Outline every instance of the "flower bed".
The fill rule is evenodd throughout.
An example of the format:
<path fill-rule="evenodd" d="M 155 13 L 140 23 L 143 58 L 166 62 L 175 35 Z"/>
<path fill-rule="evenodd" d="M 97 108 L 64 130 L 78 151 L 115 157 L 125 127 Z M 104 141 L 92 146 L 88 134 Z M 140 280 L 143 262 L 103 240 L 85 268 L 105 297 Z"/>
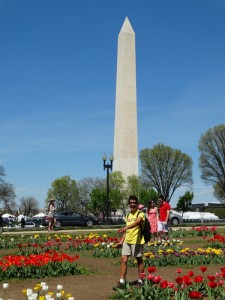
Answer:
<path fill-rule="evenodd" d="M 216 263 L 225 263 L 225 252 L 221 249 L 215 249 L 209 248 L 205 249 L 199 248 L 195 251 L 189 249 L 191 248 L 186 248 L 179 251 L 175 251 L 172 249 L 162 250 L 150 252 L 144 252 L 144 263 L 146 267 L 151 265 L 158 266 L 166 266 L 187 265 L 198 265 Z M 130 261 L 128 262 L 129 266 L 136 266 L 137 263 L 136 260 Z"/>
<path fill-rule="evenodd" d="M 171 233 L 170 234 L 171 237 L 175 238 L 179 238 L 197 236 L 202 236 L 204 237 L 213 235 L 217 233 L 218 227 L 216 226 L 211 226 L 209 227 L 205 226 L 201 226 L 197 227 L 193 226 L 192 228 L 187 230 L 188 229 L 181 229 L 177 230 L 173 228 Z"/>
<path fill-rule="evenodd" d="M 104 234 L 102 237 L 97 234 L 90 234 L 87 236 L 78 236 L 72 237 L 69 235 L 60 235 L 62 236 L 55 235 L 50 238 L 47 242 L 41 238 L 37 237 L 33 243 L 29 241 L 30 242 L 24 243 L 18 243 L 17 246 L 21 254 L 25 255 L 32 254 L 39 254 L 47 251 L 70 252 L 74 252 L 88 250 L 94 250 L 98 245 L 111 244 L 117 244 L 119 240 L 118 238 L 110 237 L 108 235 Z"/>
<path fill-rule="evenodd" d="M 25 300 L 52 300 L 56 299 L 61 300 L 72 300 L 76 299 L 69 293 L 66 293 L 63 288 L 62 284 L 58 284 L 56 288 L 56 292 L 50 290 L 49 287 L 46 282 L 42 282 L 37 284 L 36 285 L 33 289 L 29 288 L 22 290 L 22 292 L 25 296 Z M 8 283 L 3 283 L 4 296 L 6 296 L 9 285 Z M 0 300 L 4 300 L 1 297 Z"/>
<path fill-rule="evenodd" d="M 220 234 L 215 234 L 214 236 L 207 240 L 207 244 L 211 246 L 211 247 L 218 248 L 224 248 L 225 244 L 225 236 L 224 236 Z"/>
<path fill-rule="evenodd" d="M 201 267 L 200 269 L 203 275 L 195 275 L 194 272 L 190 271 L 187 274 L 181 275 L 182 271 L 181 269 L 178 269 L 179 276 L 175 279 L 175 283 L 162 278 L 161 276 L 156 276 L 153 274 L 156 270 L 156 267 L 152 266 L 148 267 L 149 276 L 142 272 L 140 275 L 143 280 L 143 285 L 139 288 L 130 287 L 127 283 L 125 289 L 118 289 L 116 294 L 113 295 L 112 299 L 144 299 L 157 300 L 155 299 L 166 300 L 173 299 L 178 300 L 199 299 L 220 300 L 225 299 L 225 267 L 222 267 L 221 270 L 214 275 L 206 275 L 207 267 Z"/>
<path fill-rule="evenodd" d="M 85 271 L 78 267 L 75 262 L 79 257 L 78 255 L 74 256 L 70 256 L 66 254 L 62 253 L 52 252 L 53 253 L 45 252 L 47 253 L 36 255 L 30 255 L 26 256 L 20 255 L 14 255 L 4 256 L 0 261 L 0 278 L 3 280 L 13 278 L 19 278 L 23 279 L 30 278 L 37 278 L 54 277 L 80 274 Z"/>

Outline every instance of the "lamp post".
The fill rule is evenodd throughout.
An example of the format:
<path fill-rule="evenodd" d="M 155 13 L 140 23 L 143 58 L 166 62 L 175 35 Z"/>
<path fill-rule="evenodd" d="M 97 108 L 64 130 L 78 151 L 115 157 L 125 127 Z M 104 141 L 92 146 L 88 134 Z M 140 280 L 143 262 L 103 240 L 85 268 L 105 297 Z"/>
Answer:
<path fill-rule="evenodd" d="M 104 171 L 106 168 L 107 172 L 107 176 L 106 193 L 106 208 L 105 206 L 106 210 L 106 219 L 108 223 L 109 217 L 109 210 L 110 206 L 109 193 L 109 170 L 111 170 L 112 172 L 113 162 L 114 158 L 112 154 L 111 154 L 109 158 L 110 162 L 111 163 L 106 163 L 107 157 L 105 153 L 104 154 L 102 158 L 103 160 L 103 165 Z"/>

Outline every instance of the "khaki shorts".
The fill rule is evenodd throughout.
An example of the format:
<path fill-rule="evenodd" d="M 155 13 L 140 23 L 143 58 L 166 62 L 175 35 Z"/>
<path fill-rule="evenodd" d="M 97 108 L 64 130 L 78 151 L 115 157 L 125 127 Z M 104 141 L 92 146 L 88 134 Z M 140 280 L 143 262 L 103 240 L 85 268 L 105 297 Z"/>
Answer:
<path fill-rule="evenodd" d="M 124 241 L 122 248 L 122 255 L 126 256 L 141 257 L 142 257 L 143 253 L 143 245 L 141 244 L 128 244 L 125 242 Z"/>

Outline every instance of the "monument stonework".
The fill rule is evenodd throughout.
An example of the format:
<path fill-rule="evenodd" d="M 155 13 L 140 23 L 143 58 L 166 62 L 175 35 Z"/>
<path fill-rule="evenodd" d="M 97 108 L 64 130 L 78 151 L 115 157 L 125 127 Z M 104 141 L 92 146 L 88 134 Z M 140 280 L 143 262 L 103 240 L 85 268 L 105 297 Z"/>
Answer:
<path fill-rule="evenodd" d="M 116 93 L 115 116 L 114 141 L 114 171 L 121 171 L 125 180 L 129 176 L 134 175 L 138 176 L 138 145 L 137 122 L 137 107 L 136 84 L 136 61 L 135 38 L 135 34 L 131 25 L 127 17 L 126 17 L 118 37 L 117 69 L 116 84 Z"/>

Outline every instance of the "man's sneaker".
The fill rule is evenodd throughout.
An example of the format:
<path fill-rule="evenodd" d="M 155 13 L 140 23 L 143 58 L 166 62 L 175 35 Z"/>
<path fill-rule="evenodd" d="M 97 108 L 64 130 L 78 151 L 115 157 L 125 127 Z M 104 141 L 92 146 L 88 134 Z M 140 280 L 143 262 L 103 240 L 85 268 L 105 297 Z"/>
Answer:
<path fill-rule="evenodd" d="M 124 283 L 118 282 L 116 286 L 113 287 L 113 290 L 121 289 L 125 289 L 126 284 Z"/>
<path fill-rule="evenodd" d="M 134 280 L 134 281 L 129 282 L 129 286 L 130 284 L 131 286 L 134 285 L 138 285 L 138 280 Z"/>
<path fill-rule="evenodd" d="M 138 280 L 133 281 L 129 282 L 129 285 L 132 285 L 130 286 L 135 285 L 139 287 L 143 285 L 143 282 Z"/>

